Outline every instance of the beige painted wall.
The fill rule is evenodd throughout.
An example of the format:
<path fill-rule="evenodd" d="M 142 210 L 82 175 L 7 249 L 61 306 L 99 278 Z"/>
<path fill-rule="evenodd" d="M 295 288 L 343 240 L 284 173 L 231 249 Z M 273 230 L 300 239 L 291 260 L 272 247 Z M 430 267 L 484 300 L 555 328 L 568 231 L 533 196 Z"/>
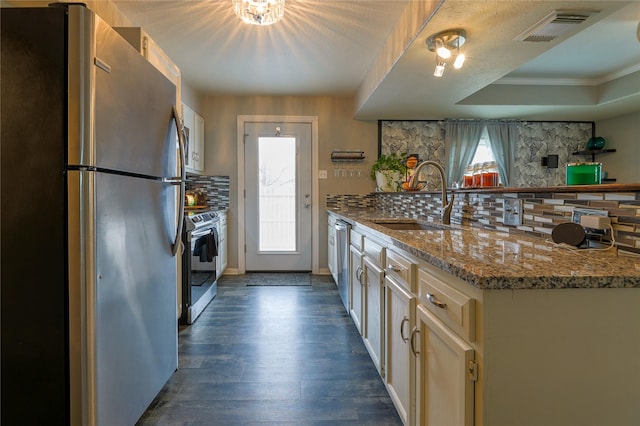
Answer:
<path fill-rule="evenodd" d="M 228 227 L 229 237 L 229 268 L 238 268 L 237 252 L 238 248 L 237 236 L 238 224 L 245 219 L 237 217 L 238 196 L 237 161 L 237 115 L 318 116 L 318 166 L 320 170 L 327 170 L 328 179 L 319 181 L 320 234 L 312 236 L 319 239 L 319 268 L 327 268 L 327 247 L 325 197 L 328 193 L 366 194 L 374 190 L 376 185 L 367 176 L 372 162 L 377 158 L 377 122 L 365 122 L 352 119 L 354 110 L 354 99 L 349 97 L 259 97 L 211 96 L 206 98 L 204 111 L 205 123 L 205 175 L 230 175 L 230 207 Z M 334 178 L 330 154 L 333 149 L 357 149 L 365 151 L 366 160 L 361 164 L 366 173 L 362 178 Z"/>
<path fill-rule="evenodd" d="M 206 98 L 191 88 L 184 78 L 182 78 L 181 85 L 181 101 L 187 105 L 193 110 L 201 115 L 205 114 L 204 113 L 204 99 Z M 205 151 L 206 153 L 206 146 Z"/>
<path fill-rule="evenodd" d="M 640 158 L 640 111 L 622 116 L 596 122 L 596 132 L 598 136 L 602 136 L 606 140 L 606 144 L 605 148 L 615 148 L 617 151 L 613 153 L 604 154 L 597 157 L 595 161 L 601 161 L 603 164 L 603 170 L 608 172 L 609 177 L 617 179 L 616 183 L 640 183 L 640 167 L 637 165 Z"/>

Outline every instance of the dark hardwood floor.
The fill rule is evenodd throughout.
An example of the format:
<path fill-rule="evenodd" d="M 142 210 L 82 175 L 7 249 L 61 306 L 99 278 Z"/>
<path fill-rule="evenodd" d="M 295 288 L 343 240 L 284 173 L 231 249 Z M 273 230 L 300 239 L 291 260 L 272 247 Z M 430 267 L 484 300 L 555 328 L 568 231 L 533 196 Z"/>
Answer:
<path fill-rule="evenodd" d="M 219 283 L 218 294 L 194 324 L 179 330 L 179 368 L 139 421 L 138 425 L 400 425 L 401 421 L 355 327 L 343 308 L 335 285 L 330 277 L 295 274 L 249 274 L 236 277 L 223 276 Z"/>

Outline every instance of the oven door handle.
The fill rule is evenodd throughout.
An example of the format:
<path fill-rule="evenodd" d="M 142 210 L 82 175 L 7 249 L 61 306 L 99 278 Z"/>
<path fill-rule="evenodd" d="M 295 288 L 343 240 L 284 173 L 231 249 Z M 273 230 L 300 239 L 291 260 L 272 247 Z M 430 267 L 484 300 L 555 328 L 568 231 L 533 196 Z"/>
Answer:
<path fill-rule="evenodd" d="M 212 233 L 212 228 L 209 228 L 204 231 L 196 232 L 191 232 L 192 241 L 195 238 L 199 238 L 205 236 L 206 236 Z"/>

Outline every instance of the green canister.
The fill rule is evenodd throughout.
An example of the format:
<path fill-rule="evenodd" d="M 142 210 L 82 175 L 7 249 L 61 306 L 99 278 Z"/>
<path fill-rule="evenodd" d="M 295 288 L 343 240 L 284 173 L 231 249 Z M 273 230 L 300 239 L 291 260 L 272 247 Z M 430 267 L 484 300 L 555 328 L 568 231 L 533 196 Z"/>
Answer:
<path fill-rule="evenodd" d="M 601 184 L 601 173 L 602 163 L 598 162 L 588 162 L 584 163 L 568 163 L 566 167 L 566 185 L 586 185 Z"/>

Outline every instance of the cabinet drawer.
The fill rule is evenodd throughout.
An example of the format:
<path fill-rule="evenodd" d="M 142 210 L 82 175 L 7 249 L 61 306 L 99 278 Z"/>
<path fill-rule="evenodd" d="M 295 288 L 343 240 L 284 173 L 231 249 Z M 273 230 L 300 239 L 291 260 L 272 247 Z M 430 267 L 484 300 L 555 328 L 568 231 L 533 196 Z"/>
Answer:
<path fill-rule="evenodd" d="M 475 339 L 475 299 L 455 289 L 423 269 L 418 270 L 418 288 L 419 302 L 457 333 L 472 343 Z"/>
<path fill-rule="evenodd" d="M 383 267 L 385 260 L 385 248 L 381 245 L 369 238 L 365 236 L 364 243 L 364 251 L 366 256 L 370 257 L 373 263 L 377 266 L 381 268 Z"/>
<path fill-rule="evenodd" d="M 362 251 L 363 245 L 363 238 L 364 238 L 363 234 L 359 233 L 359 232 L 352 229 L 351 228 L 350 235 L 350 244 L 355 247 L 359 250 Z"/>
<path fill-rule="evenodd" d="M 416 292 L 415 286 L 415 282 L 417 265 L 409 259 L 396 252 L 390 250 L 386 250 L 386 260 L 385 273 L 390 276 L 395 277 L 398 282 L 404 286 L 408 290 L 414 293 Z"/>

